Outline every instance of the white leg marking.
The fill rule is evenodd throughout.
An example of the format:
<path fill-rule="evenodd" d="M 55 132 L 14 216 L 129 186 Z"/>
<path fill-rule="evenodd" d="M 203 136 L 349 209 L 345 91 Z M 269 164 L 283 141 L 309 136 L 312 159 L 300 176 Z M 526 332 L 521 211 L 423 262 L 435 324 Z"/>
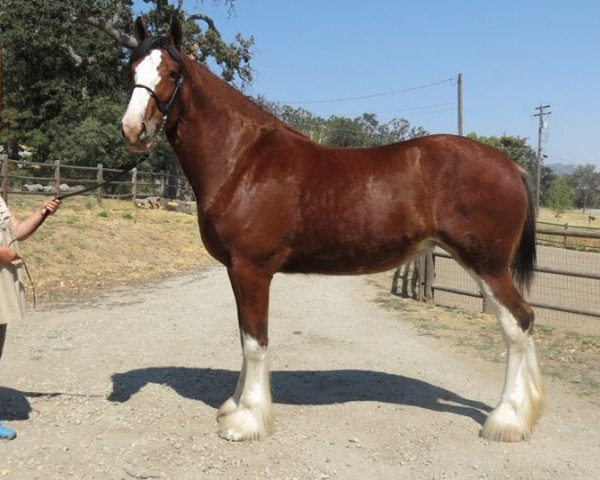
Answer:
<path fill-rule="evenodd" d="M 518 441 L 529 438 L 543 407 L 544 391 L 543 385 L 535 353 L 533 338 L 520 328 L 516 320 L 509 310 L 497 300 L 489 286 L 484 282 L 478 279 L 483 294 L 489 302 L 495 313 L 508 349 L 508 354 L 505 381 L 500 402 L 489 416 L 481 432 L 484 438 L 497 441 Z"/>
<path fill-rule="evenodd" d="M 219 436 L 226 439 L 236 441 L 264 438 L 271 430 L 273 421 L 269 371 L 267 359 L 267 347 L 261 347 L 255 339 L 243 333 L 242 337 L 243 349 L 243 362 L 235 393 L 221 407 L 218 412 Z"/>

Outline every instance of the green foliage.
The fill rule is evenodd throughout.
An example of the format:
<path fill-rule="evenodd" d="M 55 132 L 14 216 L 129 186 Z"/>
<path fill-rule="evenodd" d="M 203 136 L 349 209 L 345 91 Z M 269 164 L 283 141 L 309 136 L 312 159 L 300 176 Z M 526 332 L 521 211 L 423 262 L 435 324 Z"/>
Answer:
<path fill-rule="evenodd" d="M 3 126 L 0 136 L 0 143 L 6 147 L 12 157 L 16 157 L 20 144 L 34 148 L 34 161 L 48 162 L 58 159 L 66 163 L 91 166 L 101 163 L 108 167 L 120 165 L 130 157 L 120 137 L 119 125 L 129 93 L 125 80 L 128 49 L 134 46 L 132 0 L 65 0 L 61 1 L 31 0 L 0 0 L 0 42 L 3 52 L 3 82 L 4 92 Z M 225 79 L 245 84 L 252 79 L 250 64 L 253 39 L 237 36 L 235 43 L 226 43 L 210 18 L 200 13 L 184 11 L 182 0 L 143 0 L 150 8 L 145 15 L 149 30 L 164 33 L 173 15 L 178 15 L 183 21 L 184 47 L 195 54 L 200 61 L 211 62 L 219 66 Z M 166 170 L 173 173 L 180 173 L 174 156 L 163 138 L 143 168 Z M 232 10 L 234 0 L 223 0 L 224 6 Z"/>
<path fill-rule="evenodd" d="M 561 214 L 573 207 L 573 192 L 566 179 L 563 175 L 553 180 L 546 194 L 546 205 L 554 211 L 556 218 L 560 218 Z"/>
<path fill-rule="evenodd" d="M 566 176 L 567 180 L 574 191 L 575 195 L 575 203 L 578 208 L 582 208 L 584 213 L 588 207 L 596 208 L 600 208 L 600 172 L 596 172 L 596 166 L 592 164 L 578 166 L 572 174 Z"/>
<path fill-rule="evenodd" d="M 43 157 L 50 148 L 46 141 L 50 139 L 48 122 L 59 118 L 65 108 L 71 108 L 99 95 L 112 95 L 121 83 L 119 72 L 124 53 L 113 45 L 99 30 L 87 28 L 72 20 L 75 11 L 91 8 L 96 2 L 89 0 L 70 0 L 62 2 L 47 2 L 43 0 L 2 0 L 0 20 L 0 40 L 4 50 L 4 97 L 7 110 L 4 127 L 7 131 L 2 141 L 17 142 L 28 144 L 33 142 L 44 147 L 37 157 Z M 75 52 L 76 47 L 79 64 L 71 54 Z"/>
<path fill-rule="evenodd" d="M 375 113 L 365 113 L 353 119 L 347 117 L 333 116 L 326 119 L 316 115 L 303 108 L 294 108 L 288 105 L 268 101 L 263 97 L 259 97 L 256 101 L 261 106 L 275 115 L 290 126 L 300 131 L 316 142 L 339 147 L 369 147 L 388 144 L 428 134 L 422 127 L 411 127 L 409 122 L 404 119 L 393 119 L 384 123 L 380 122 Z"/>
<path fill-rule="evenodd" d="M 145 3 L 153 4 L 153 8 L 142 17 L 150 32 L 157 34 L 167 34 L 166 29 L 174 16 L 178 16 L 182 20 L 183 42 L 185 50 L 192 53 L 197 60 L 203 63 L 215 63 L 221 70 L 221 75 L 226 81 L 240 84 L 245 87 L 252 79 L 252 70 L 250 66 L 251 56 L 251 49 L 254 44 L 253 36 L 246 38 L 238 33 L 235 38 L 235 42 L 228 43 L 224 41 L 219 31 L 211 18 L 201 13 L 194 13 L 186 14 L 183 9 L 183 0 L 176 0 L 172 6 L 167 0 L 144 0 Z M 229 9 L 230 13 L 234 13 L 234 0 L 227 0 L 222 2 Z"/>
<path fill-rule="evenodd" d="M 471 133 L 467 136 L 472 139 L 496 148 L 519 165 L 525 169 L 529 176 L 532 187 L 535 191 L 537 180 L 537 153 L 528 143 L 528 139 L 524 137 L 506 135 L 506 133 L 500 137 L 490 136 L 478 136 L 474 133 Z M 540 182 L 541 197 L 542 203 L 546 203 L 545 193 L 556 176 L 554 175 L 549 167 L 542 165 L 540 171 L 541 175 Z"/>
<path fill-rule="evenodd" d="M 469 133 L 468 137 L 496 148 L 531 173 L 535 173 L 537 162 L 537 155 L 535 151 L 527 142 L 527 137 L 511 136 L 505 134 L 500 137 L 490 136 L 478 136 L 474 133 Z"/>

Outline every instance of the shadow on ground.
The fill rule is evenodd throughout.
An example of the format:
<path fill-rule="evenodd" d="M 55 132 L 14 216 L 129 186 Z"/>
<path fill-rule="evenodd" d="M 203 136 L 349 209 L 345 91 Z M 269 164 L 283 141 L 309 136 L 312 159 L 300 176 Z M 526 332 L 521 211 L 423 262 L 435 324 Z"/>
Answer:
<path fill-rule="evenodd" d="M 492 410 L 488 405 L 462 397 L 450 391 L 413 378 L 388 373 L 366 370 L 330 370 L 326 371 L 276 371 L 271 373 L 273 397 L 274 403 L 298 405 L 328 405 L 358 401 L 370 401 L 415 406 L 433 411 L 448 412 L 468 417 L 482 425 L 487 417 L 485 413 Z M 156 367 L 129 371 L 113 375 L 113 390 L 107 400 L 122 403 L 127 401 L 149 383 L 165 385 L 172 388 L 180 395 L 190 399 L 201 401 L 217 409 L 233 392 L 238 376 L 238 371 L 177 367 Z"/>
<path fill-rule="evenodd" d="M 31 411 L 31 406 L 28 400 L 26 392 L 23 392 L 9 388 L 4 387 L 0 387 L 0 420 L 6 420 L 11 421 L 28 419 Z"/>

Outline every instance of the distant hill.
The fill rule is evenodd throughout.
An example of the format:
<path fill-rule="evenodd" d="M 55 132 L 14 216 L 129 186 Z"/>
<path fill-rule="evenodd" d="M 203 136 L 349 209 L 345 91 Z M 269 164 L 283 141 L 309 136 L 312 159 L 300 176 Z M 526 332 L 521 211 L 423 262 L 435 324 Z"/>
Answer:
<path fill-rule="evenodd" d="M 557 163 L 553 163 L 551 164 L 547 164 L 547 165 L 552 171 L 555 175 L 560 175 L 569 174 L 573 173 L 577 166 L 578 165 L 571 164 Z"/>

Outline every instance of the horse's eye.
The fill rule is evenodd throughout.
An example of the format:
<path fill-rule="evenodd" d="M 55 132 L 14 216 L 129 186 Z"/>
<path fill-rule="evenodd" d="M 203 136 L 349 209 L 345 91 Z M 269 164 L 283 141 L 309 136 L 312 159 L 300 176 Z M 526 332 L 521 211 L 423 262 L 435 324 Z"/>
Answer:
<path fill-rule="evenodd" d="M 171 79 L 176 80 L 177 80 L 179 76 L 179 72 L 177 71 L 170 71 L 169 76 Z"/>

